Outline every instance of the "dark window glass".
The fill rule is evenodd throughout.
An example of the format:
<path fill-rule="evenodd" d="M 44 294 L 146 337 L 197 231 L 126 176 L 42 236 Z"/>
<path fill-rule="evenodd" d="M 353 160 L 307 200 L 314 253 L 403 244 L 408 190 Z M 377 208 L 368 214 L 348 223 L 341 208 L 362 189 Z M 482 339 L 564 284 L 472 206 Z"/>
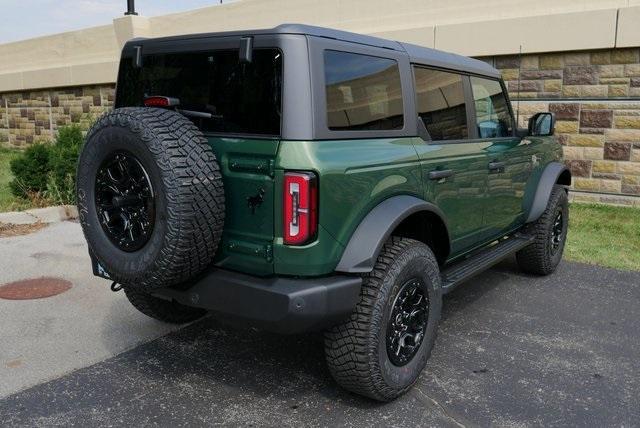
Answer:
<path fill-rule="evenodd" d="M 491 138 L 506 137 L 512 135 L 512 120 L 502 88 L 499 82 L 495 80 L 471 77 L 471 82 L 476 113 L 476 124 L 478 128 L 478 136 L 481 138 Z"/>
<path fill-rule="evenodd" d="M 188 117 L 204 132 L 276 136 L 280 134 L 281 114 L 282 53 L 276 49 L 254 49 L 252 63 L 240 63 L 238 50 L 219 51 L 195 53 L 161 54 L 144 56 L 142 70 L 132 68 L 130 61 L 121 66 L 118 87 L 117 102 L 119 106 L 143 105 L 146 96 L 164 96 L 178 98 L 180 102 L 179 109 L 211 114 L 211 118 Z"/>
<path fill-rule="evenodd" d="M 329 130 L 392 130 L 403 129 L 403 105 L 399 69 L 396 60 L 351 53 L 327 50 L 324 54 L 327 109 L 327 119 Z"/>
<path fill-rule="evenodd" d="M 464 92 L 462 80 L 462 75 L 419 67 L 415 67 L 414 71 L 417 96 L 417 107 L 418 115 L 423 121 L 430 135 L 433 140 L 451 140 L 464 139 L 468 137 L 468 132 Z"/>

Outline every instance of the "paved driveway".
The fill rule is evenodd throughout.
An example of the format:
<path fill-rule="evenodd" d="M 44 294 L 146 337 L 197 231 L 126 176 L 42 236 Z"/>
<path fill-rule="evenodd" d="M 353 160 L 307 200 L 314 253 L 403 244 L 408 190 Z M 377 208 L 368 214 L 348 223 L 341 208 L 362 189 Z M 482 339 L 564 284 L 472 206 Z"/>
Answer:
<path fill-rule="evenodd" d="M 69 360 L 95 346 L 115 354 L 134 345 L 130 350 L 66 374 L 56 373 L 53 379 L 0 399 L 0 420 L 6 425 L 210 425 L 215 424 L 289 426 L 309 425 L 400 426 L 548 425 L 629 426 L 640 424 L 640 273 L 624 272 L 564 262 L 556 274 L 542 279 L 520 274 L 511 260 L 460 287 L 445 299 L 443 318 L 433 355 L 417 385 L 409 394 L 390 404 L 375 403 L 341 391 L 331 379 L 324 364 L 320 334 L 286 337 L 225 327 L 211 317 L 169 334 L 158 325 L 133 315 L 122 300 L 83 273 L 74 288 L 86 289 L 86 298 L 75 302 L 86 322 L 92 323 L 86 307 L 109 306 L 112 316 L 100 318 L 101 337 L 86 337 L 90 329 L 80 329 L 65 358 Z M 38 349 L 37 338 L 16 336 L 8 345 Z M 1 377 L 19 376 L 5 367 L 6 346 L 3 342 Z M 84 319 L 73 316 L 66 325 L 71 331 Z M 128 345 L 113 346 L 114 337 Z M 78 234 L 76 224 L 65 232 Z M 61 361 L 53 360 L 48 363 L 55 368 Z M 0 324 L 3 340 L 8 331 Z M 19 382 L 9 382 L 17 392 Z M 57 359 L 64 355 L 63 349 L 55 354 Z M 0 247 L 3 257 L 7 247 Z M 49 308 L 39 307 L 41 314 Z"/>

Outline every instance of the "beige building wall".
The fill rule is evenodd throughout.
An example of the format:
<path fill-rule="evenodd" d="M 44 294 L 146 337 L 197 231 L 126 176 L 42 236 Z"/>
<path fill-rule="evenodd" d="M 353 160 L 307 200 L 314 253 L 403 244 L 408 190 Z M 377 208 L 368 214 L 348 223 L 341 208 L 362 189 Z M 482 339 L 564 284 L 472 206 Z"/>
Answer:
<path fill-rule="evenodd" d="M 500 69 L 513 99 L 519 95 L 523 120 L 537 110 L 553 110 L 559 118 L 557 134 L 574 177 L 574 195 L 581 191 L 584 198 L 640 205 L 640 0 L 437 0 L 238 0 L 233 2 L 180 13 L 155 17 L 120 16 L 107 25 L 0 45 L 0 145 L 22 147 L 40 140 L 51 140 L 59 126 L 75 123 L 86 129 L 95 117 L 112 107 L 119 55 L 122 45 L 132 37 L 150 37 L 231 30 L 266 28 L 289 22 L 319 25 L 398 40 L 481 58 Z"/>
<path fill-rule="evenodd" d="M 149 18 L 132 16 L 115 18 L 112 24 L 0 45 L 0 92 L 115 82 L 119 51 L 124 42 L 133 37 L 153 37 L 178 34 L 272 27 L 284 22 L 294 22 L 325 26 L 405 41 L 471 56 L 514 54 L 521 46 L 524 53 L 546 52 L 640 46 L 640 0 L 540 0 L 533 2 L 526 0 L 456 0 L 324 0 L 239 0 L 235 2 L 185 12 Z"/>

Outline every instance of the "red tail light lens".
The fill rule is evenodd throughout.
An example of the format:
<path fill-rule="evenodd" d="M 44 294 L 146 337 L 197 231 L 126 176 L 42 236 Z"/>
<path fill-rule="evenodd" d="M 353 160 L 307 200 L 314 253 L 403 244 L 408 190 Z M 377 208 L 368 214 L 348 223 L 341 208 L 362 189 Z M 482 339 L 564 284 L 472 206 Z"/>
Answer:
<path fill-rule="evenodd" d="M 287 172 L 284 176 L 284 181 L 283 208 L 284 218 L 283 231 L 284 243 L 288 245 L 302 245 L 312 240 L 316 236 L 318 222 L 317 207 L 318 193 L 316 176 L 312 173 L 300 172 Z"/>
<path fill-rule="evenodd" d="M 152 96 L 144 98 L 144 105 L 148 107 L 169 107 L 179 105 L 179 100 L 176 98 L 161 96 Z"/>

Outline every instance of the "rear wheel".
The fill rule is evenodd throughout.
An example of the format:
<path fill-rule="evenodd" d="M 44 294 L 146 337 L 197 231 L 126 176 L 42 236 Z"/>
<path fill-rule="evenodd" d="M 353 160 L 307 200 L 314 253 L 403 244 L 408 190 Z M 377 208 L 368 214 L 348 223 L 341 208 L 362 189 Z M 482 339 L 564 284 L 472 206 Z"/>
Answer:
<path fill-rule="evenodd" d="M 332 328 L 325 333 L 325 350 L 328 366 L 334 378 L 341 386 L 353 392 L 381 401 L 390 401 L 405 393 L 417 380 L 425 365 L 433 347 L 440 315 L 442 302 L 438 264 L 431 250 L 425 244 L 411 239 L 394 237 L 385 244 L 372 272 L 365 276 L 361 290 L 361 299 L 348 321 Z"/>
<path fill-rule="evenodd" d="M 527 226 L 527 231 L 535 236 L 533 243 L 518 252 L 516 256 L 518 264 L 523 271 L 539 275 L 547 275 L 553 272 L 561 261 L 568 230 L 569 213 L 567 191 L 561 186 L 555 185 L 550 196 L 547 207 L 539 219 Z"/>

